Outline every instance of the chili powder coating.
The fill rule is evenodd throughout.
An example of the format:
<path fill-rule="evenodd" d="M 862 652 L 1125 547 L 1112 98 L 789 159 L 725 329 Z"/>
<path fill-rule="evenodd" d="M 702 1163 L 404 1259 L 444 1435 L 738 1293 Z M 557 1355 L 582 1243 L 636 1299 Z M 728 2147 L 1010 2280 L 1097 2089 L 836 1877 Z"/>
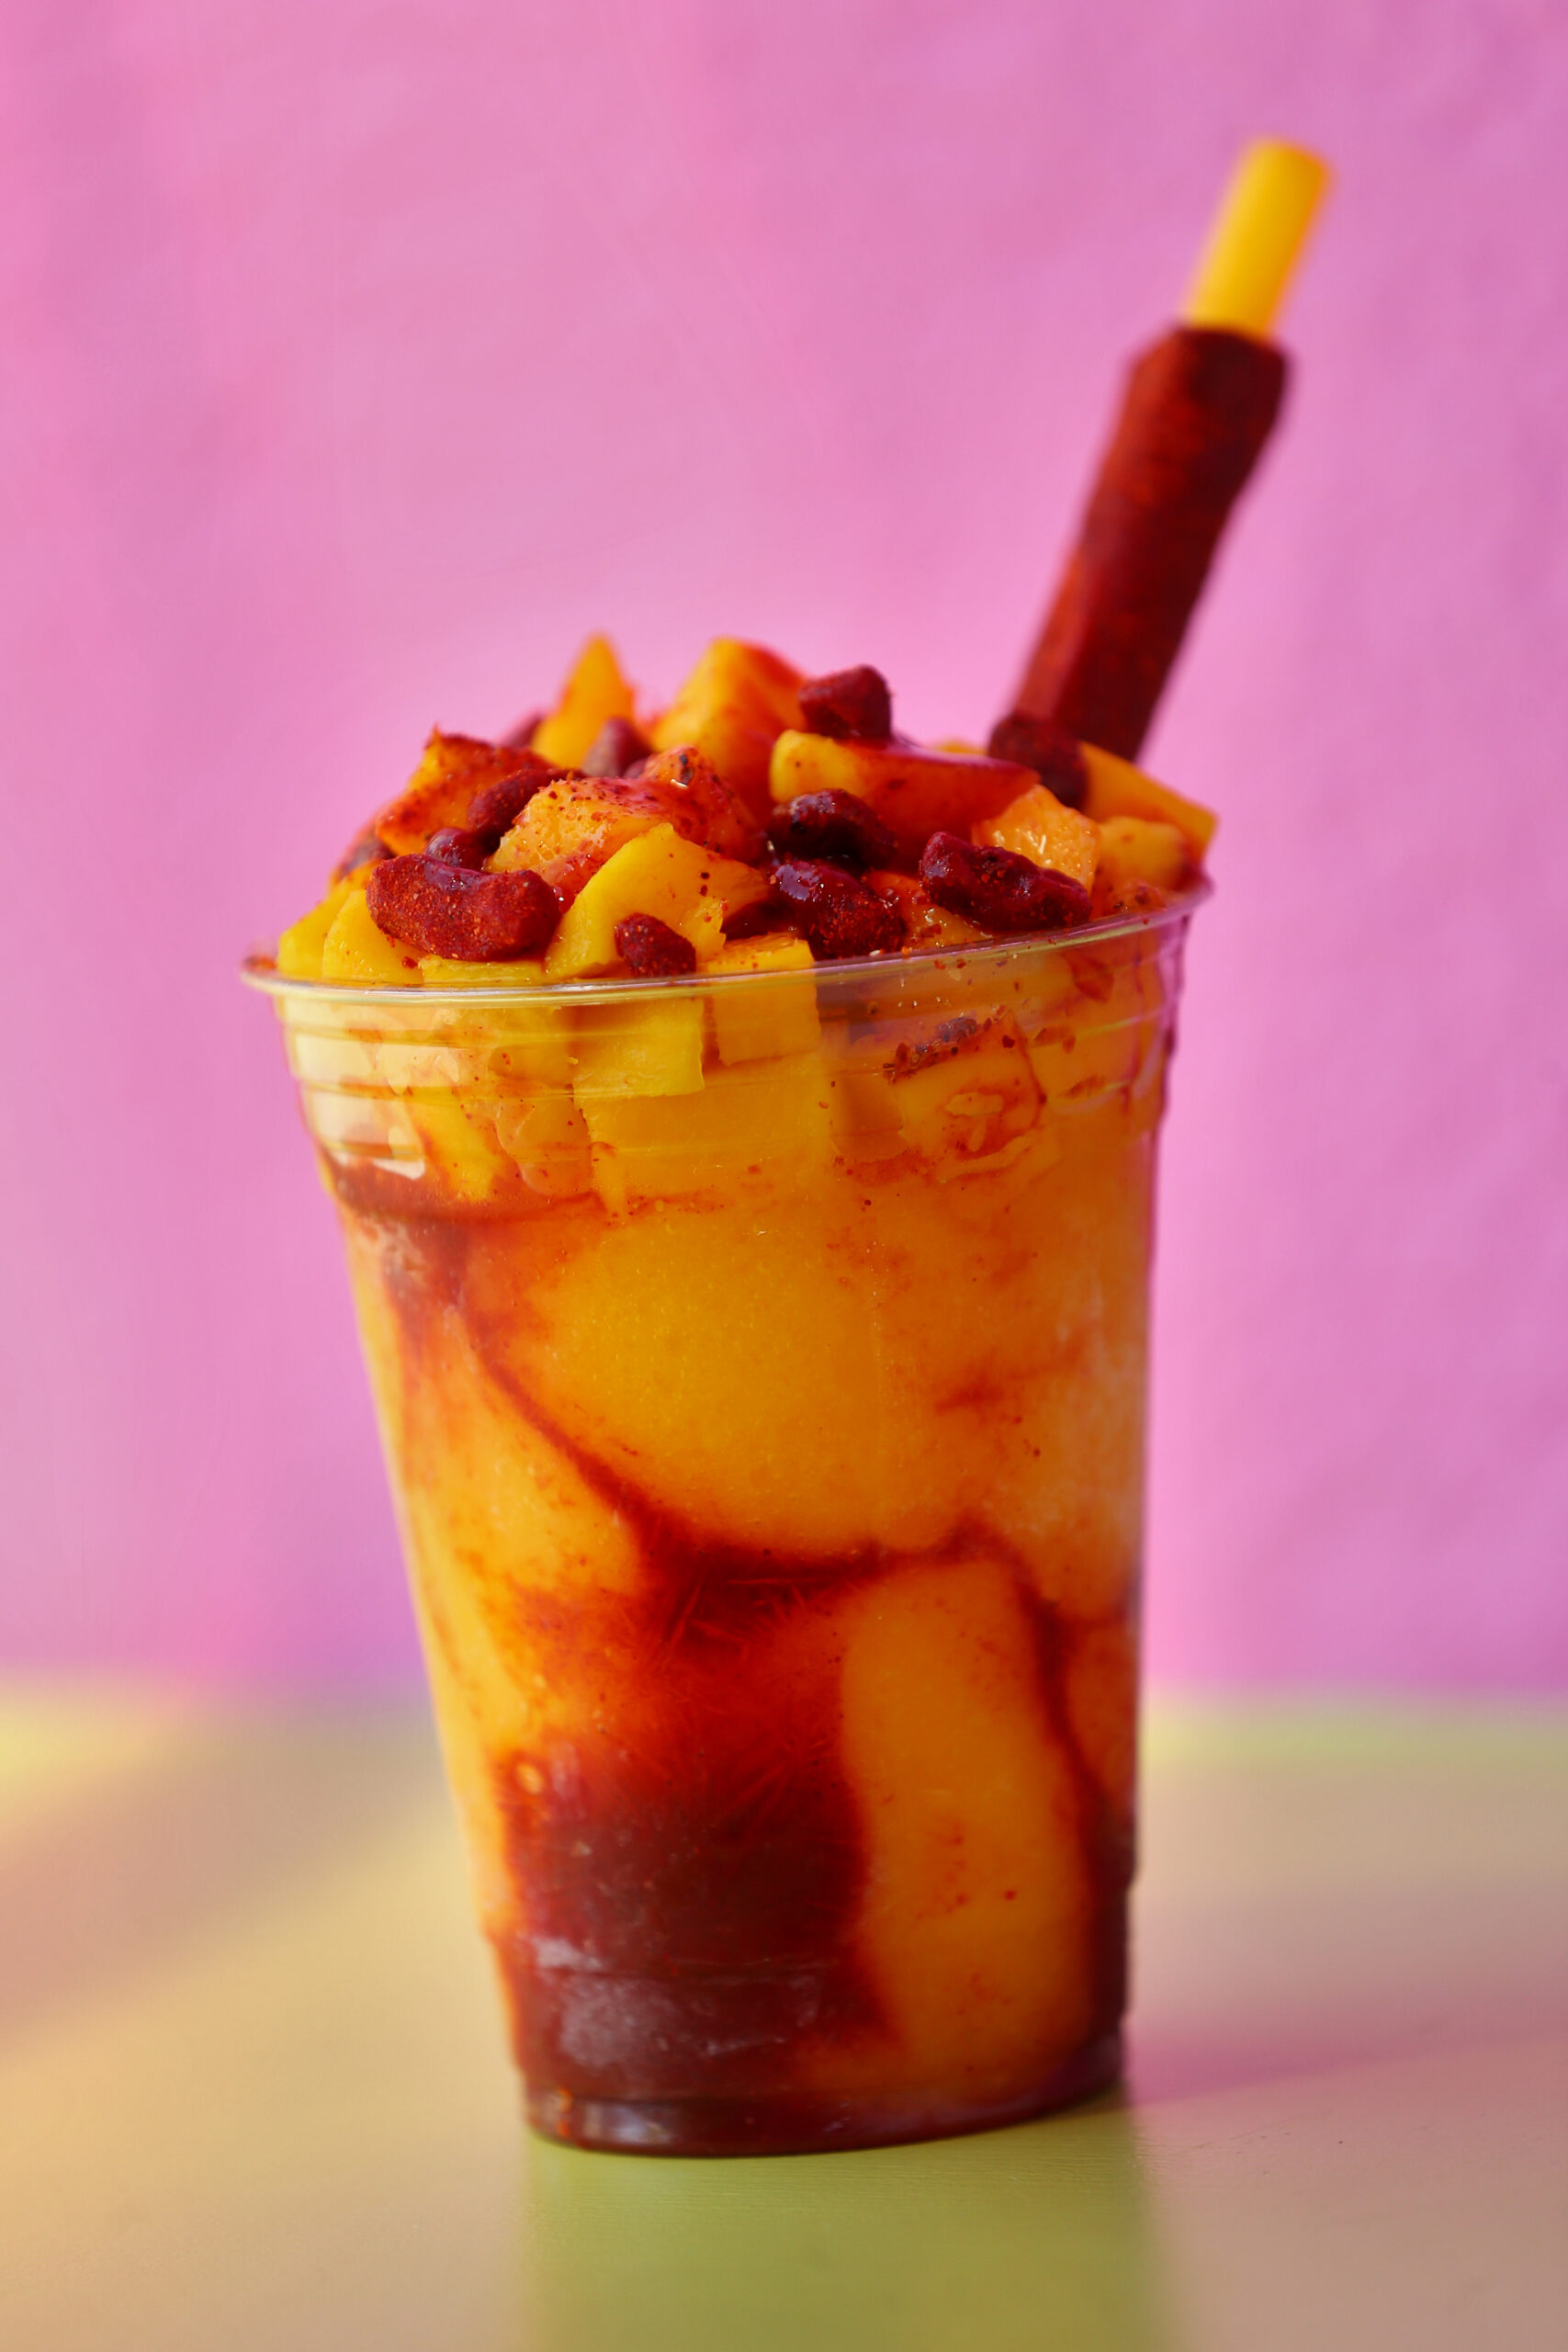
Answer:
<path fill-rule="evenodd" d="M 1279 415 L 1287 375 L 1287 359 L 1279 347 L 1228 330 L 1178 326 L 1134 361 L 1119 423 L 1095 484 L 1068 569 L 1015 700 L 1018 710 L 1054 719 L 1076 738 L 1135 760 L 1211 566 L 1220 533 Z"/>

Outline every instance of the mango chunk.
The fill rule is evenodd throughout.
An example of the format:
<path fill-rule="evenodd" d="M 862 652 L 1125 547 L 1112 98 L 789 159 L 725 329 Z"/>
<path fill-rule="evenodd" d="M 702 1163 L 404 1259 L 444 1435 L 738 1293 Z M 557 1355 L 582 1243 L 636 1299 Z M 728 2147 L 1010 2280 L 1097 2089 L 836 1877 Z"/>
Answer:
<path fill-rule="evenodd" d="M 892 2079 L 978 2098 L 1023 2088 L 1083 2039 L 1091 2018 L 1090 1901 L 1071 1768 L 1055 1736 L 1038 1671 L 1032 1629 L 1014 1579 L 1000 1565 L 979 1559 L 910 1568 L 875 1581 L 844 1609 L 841 1755 L 860 1814 L 867 1863 L 857 1943 L 893 2031 L 884 2062 Z M 876 2053 L 867 2052 L 867 2076 L 875 2079 Z"/>
<path fill-rule="evenodd" d="M 638 781 L 642 787 L 660 796 L 676 830 L 702 842 L 720 854 L 740 862 L 756 862 L 767 848 L 764 831 L 710 761 L 693 746 L 685 745 L 671 751 L 655 752 L 647 762 Z"/>
<path fill-rule="evenodd" d="M 717 989 L 708 998 L 709 1018 L 719 1060 L 727 1066 L 813 1051 L 819 1042 L 820 1026 L 814 982 L 799 979 L 755 989 Z M 814 960 L 807 944 L 791 933 L 766 933 L 727 945 L 704 966 L 705 976 L 746 973 L 810 973 Z"/>
<path fill-rule="evenodd" d="M 570 1088 L 572 1073 L 572 1012 L 568 1003 L 546 1000 L 487 1009 L 484 1017 L 486 1039 L 492 1038 L 485 1056 L 489 1077 L 505 1085 L 520 1082 L 531 1089 L 542 1087 L 563 1092 Z"/>
<path fill-rule="evenodd" d="M 923 950 L 961 946 L 990 936 L 963 915 L 936 903 L 915 876 L 883 868 L 869 872 L 864 878 L 880 896 L 896 901 L 904 919 L 907 944 L 910 948 Z"/>
<path fill-rule="evenodd" d="M 836 789 L 851 792 L 868 802 L 892 832 L 902 854 L 914 861 L 932 831 L 946 828 L 968 838 L 975 824 L 999 813 L 1038 781 L 1032 770 L 988 757 L 941 752 L 911 745 L 844 741 L 793 730 L 781 734 L 773 747 L 768 786 L 774 802 L 784 802 L 805 793 Z"/>
<path fill-rule="evenodd" d="M 498 1148 L 491 1106 L 442 1090 L 409 1094 L 406 1103 L 429 1166 L 444 1180 L 446 1188 L 463 1204 L 480 1204 L 493 1195 L 501 1180 L 513 1172 L 510 1158 Z"/>
<path fill-rule="evenodd" d="M 801 716 L 798 695 L 802 674 L 766 649 L 732 639 L 718 639 L 712 642 L 670 707 L 654 724 L 650 737 L 658 752 L 690 745 L 700 751 L 756 816 L 764 819 L 768 812 L 769 759 L 775 741 L 784 729 L 799 728 Z"/>
<path fill-rule="evenodd" d="M 322 958 L 325 941 L 343 905 L 357 885 L 357 875 L 351 875 L 332 885 L 318 904 L 282 933 L 277 943 L 275 960 L 279 974 L 287 978 L 318 980 L 322 977 Z"/>
<path fill-rule="evenodd" d="M 591 1136 L 583 1115 L 569 1093 L 550 1091 L 530 1097 L 504 1100 L 495 1107 L 496 1137 L 530 1189 L 547 1197 L 571 1197 L 589 1191 L 592 1183 Z"/>
<path fill-rule="evenodd" d="M 572 897 L 624 843 L 671 820 L 660 796 L 619 780 L 567 776 L 535 793 L 490 860 L 492 871 L 530 870 L 537 873 L 565 898 Z"/>
<path fill-rule="evenodd" d="M 1134 881 L 1146 881 L 1163 891 L 1179 888 L 1192 861 L 1187 839 L 1173 822 L 1131 816 L 1122 816 L 1107 819 L 1100 830 L 1101 871 L 1113 887 Z"/>
<path fill-rule="evenodd" d="M 1068 875 L 1088 889 L 1091 889 L 1101 852 L 1100 829 L 1094 820 L 1066 806 L 1043 784 L 1038 783 L 1008 805 L 997 818 L 981 820 L 974 829 L 973 837 L 977 845 L 999 847 L 1026 856 L 1040 865 Z"/>
<path fill-rule="evenodd" d="M 1040 1116 L 1042 1094 L 1021 1034 L 1010 1016 L 997 1014 L 980 1024 L 969 1023 L 969 1034 L 893 1072 L 892 1089 L 905 1138 L 931 1166 L 940 1182 L 1007 1164 L 1017 1156 Z M 964 1025 L 956 1022 L 942 1025 L 952 1031 Z"/>
<path fill-rule="evenodd" d="M 758 1173 L 802 1155 L 825 1157 L 828 1147 L 828 1088 L 819 1054 L 808 1052 L 770 1063 L 764 1072 L 717 1073 L 697 1099 L 604 1098 L 584 1101 L 583 1116 L 594 1147 L 594 1182 L 614 1210 L 648 1198 L 675 1199 L 720 1189 L 732 1192 L 741 1170 Z"/>
<path fill-rule="evenodd" d="M 716 974 L 810 969 L 814 962 L 809 946 L 796 933 L 780 929 L 725 944 L 705 967 L 704 971 Z"/>
<path fill-rule="evenodd" d="M 755 866 L 709 852 L 705 853 L 706 874 L 696 906 L 679 927 L 691 939 L 702 966 L 708 967 L 726 953 L 725 925 L 739 912 L 761 903 L 769 895 L 769 876 Z"/>
<path fill-rule="evenodd" d="M 528 987 L 541 985 L 545 978 L 544 962 L 537 958 L 472 962 L 430 955 L 419 958 L 422 985 L 441 989 Z"/>
<path fill-rule="evenodd" d="M 570 768 L 579 767 L 607 719 L 633 718 L 635 698 L 608 639 L 595 634 L 581 652 L 555 708 L 536 729 L 530 748 L 555 764 Z"/>
<path fill-rule="evenodd" d="M 322 942 L 321 977 L 325 981 L 378 986 L 419 986 L 419 960 L 379 929 L 370 913 L 363 886 L 350 888 Z"/>
<path fill-rule="evenodd" d="M 393 854 L 411 854 L 423 849 L 434 832 L 442 827 L 464 824 L 470 801 L 479 790 L 519 771 L 520 754 L 514 750 L 481 740 L 434 729 L 426 743 L 421 760 L 403 792 L 378 813 L 372 830 Z"/>
<path fill-rule="evenodd" d="M 690 938 L 699 956 L 722 937 L 727 887 L 740 905 L 766 892 L 766 877 L 716 857 L 712 852 L 679 835 L 671 824 L 663 822 L 623 843 L 586 882 L 563 916 L 545 957 L 545 976 L 550 982 L 591 977 L 613 970 L 621 960 L 614 938 L 615 925 L 633 913 L 650 914 Z"/>
<path fill-rule="evenodd" d="M 673 994 L 648 1001 L 591 1006 L 581 1011 L 574 1044 L 574 1096 L 585 1113 L 599 1099 L 694 1094 L 703 1091 L 703 1006 L 695 996 Z"/>
<path fill-rule="evenodd" d="M 1086 742 L 1080 746 L 1089 777 L 1084 812 L 1103 826 L 1110 819 L 1127 816 L 1173 824 L 1190 846 L 1193 861 L 1201 864 L 1219 822 L 1214 813 L 1160 785 L 1131 763 Z"/>

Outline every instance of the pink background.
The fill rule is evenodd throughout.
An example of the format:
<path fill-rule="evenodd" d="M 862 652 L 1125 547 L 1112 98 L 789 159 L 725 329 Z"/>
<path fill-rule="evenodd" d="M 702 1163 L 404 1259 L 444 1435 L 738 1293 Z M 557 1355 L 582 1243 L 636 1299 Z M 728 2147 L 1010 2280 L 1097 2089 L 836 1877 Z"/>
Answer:
<path fill-rule="evenodd" d="M 1568 1677 L 1564 979 L 1568 975 L 1568 21 L 1552 0 L 10 0 L 0 33 L 0 257 L 7 317 L 0 600 L 6 640 L 4 1321 L 5 1548 L 0 1656 L 17 1664 L 366 1681 L 412 1671 L 412 1640 L 335 1250 L 266 1009 L 235 984 L 236 955 L 311 898 L 329 857 L 403 773 L 430 722 L 497 729 L 551 688 L 586 631 L 608 623 L 639 679 L 666 692 L 711 632 L 759 635 L 810 667 L 876 661 L 916 729 L 979 729 L 1006 696 L 1061 549 L 1124 355 L 1168 316 L 1237 141 L 1265 129 L 1322 145 L 1340 182 L 1286 328 L 1302 362 L 1296 399 L 1148 750 L 1151 765 L 1223 808 L 1218 899 L 1200 928 L 1167 1163 L 1152 1553 L 1153 1658 L 1168 1681 L 1561 1688 Z"/>

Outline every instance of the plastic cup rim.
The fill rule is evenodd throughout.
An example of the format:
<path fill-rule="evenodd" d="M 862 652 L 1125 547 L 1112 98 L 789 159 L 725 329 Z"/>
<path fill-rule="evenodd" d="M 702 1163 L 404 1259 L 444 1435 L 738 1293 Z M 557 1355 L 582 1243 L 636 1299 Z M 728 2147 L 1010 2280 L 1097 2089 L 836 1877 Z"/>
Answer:
<path fill-rule="evenodd" d="M 243 983 L 272 997 L 296 997 L 329 1003 L 481 1007 L 498 1004 L 623 1002 L 718 988 L 728 991 L 813 980 L 864 982 L 874 978 L 932 975 L 980 967 L 981 970 L 1183 925 L 1213 894 L 1213 883 L 1201 876 L 1159 908 L 1055 932 L 1040 932 L 901 954 L 873 955 L 794 968 L 723 973 L 703 971 L 646 978 L 616 976 L 571 981 L 476 985 L 369 985 L 286 977 L 277 971 L 269 951 L 254 950 L 241 962 L 240 976 Z"/>

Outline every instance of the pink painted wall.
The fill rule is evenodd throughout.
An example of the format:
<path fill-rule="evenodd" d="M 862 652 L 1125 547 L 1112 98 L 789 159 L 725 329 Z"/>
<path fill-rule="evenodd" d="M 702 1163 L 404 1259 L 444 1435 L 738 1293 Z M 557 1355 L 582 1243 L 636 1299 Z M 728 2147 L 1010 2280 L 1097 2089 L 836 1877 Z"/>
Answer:
<path fill-rule="evenodd" d="M 234 984 L 236 953 L 291 914 L 432 722 L 498 728 L 550 686 L 590 627 L 611 624 L 638 677 L 662 690 L 719 628 L 772 639 L 809 667 L 875 660 L 917 729 L 977 728 L 1008 688 L 1058 555 L 1123 354 L 1168 315 L 1236 142 L 1261 128 L 1320 143 L 1339 164 L 1339 193 L 1289 318 L 1300 392 L 1149 750 L 1154 765 L 1224 809 L 1218 901 L 1202 923 L 1168 1151 L 1153 1540 L 1153 1657 L 1170 1680 L 1561 1688 L 1568 1679 L 1568 1101 L 1562 1035 L 1568 966 L 1568 18 L 1548 0 L 12 0 L 0 28 L 0 258 L 6 310 L 0 605 L 6 647 L 2 1370 L 6 1493 L 0 1657 L 241 1675 L 371 1678 L 411 1670 L 412 1639 L 329 1218 L 295 1120 L 270 1015 Z"/>

